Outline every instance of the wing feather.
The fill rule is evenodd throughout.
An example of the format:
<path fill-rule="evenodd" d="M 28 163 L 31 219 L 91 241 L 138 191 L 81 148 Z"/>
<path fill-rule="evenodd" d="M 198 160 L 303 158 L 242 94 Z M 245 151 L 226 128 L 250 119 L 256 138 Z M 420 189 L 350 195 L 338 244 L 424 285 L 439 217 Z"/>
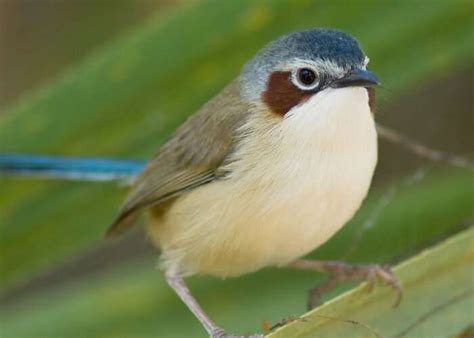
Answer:
<path fill-rule="evenodd" d="M 245 121 L 249 110 L 247 105 L 240 99 L 239 87 L 237 81 L 233 81 L 218 95 L 205 105 L 178 128 L 170 140 L 162 147 L 133 184 L 132 188 L 116 219 L 107 231 L 106 236 L 117 235 L 132 226 L 139 212 L 145 208 L 159 204 L 216 179 L 218 169 L 235 147 L 237 130 Z"/>

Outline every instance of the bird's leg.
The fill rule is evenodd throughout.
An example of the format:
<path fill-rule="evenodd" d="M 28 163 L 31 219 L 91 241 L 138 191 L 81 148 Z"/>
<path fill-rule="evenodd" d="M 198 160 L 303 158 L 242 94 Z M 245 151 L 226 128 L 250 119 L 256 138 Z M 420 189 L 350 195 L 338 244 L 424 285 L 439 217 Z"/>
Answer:
<path fill-rule="evenodd" d="M 171 273 L 165 273 L 165 277 L 167 281 L 170 286 L 176 293 L 186 305 L 189 309 L 197 318 L 201 323 L 208 333 L 212 338 L 233 338 L 244 337 L 242 336 L 230 335 L 226 333 L 223 329 L 219 328 L 208 316 L 200 306 L 196 300 L 191 293 L 189 289 L 181 276 Z M 263 337 L 263 335 L 253 335 L 249 337 L 257 338 Z"/>
<path fill-rule="evenodd" d="M 225 332 L 216 325 L 207 315 L 197 302 L 191 293 L 189 289 L 181 276 L 171 273 L 165 273 L 165 276 L 168 283 L 189 309 L 197 318 L 201 323 L 211 337 L 225 337 Z"/>
<path fill-rule="evenodd" d="M 313 309 L 319 302 L 322 294 L 332 289 L 338 284 L 345 281 L 362 280 L 368 281 L 371 289 L 378 278 L 393 288 L 397 294 L 396 306 L 400 303 L 402 296 L 402 290 L 401 283 L 392 272 L 389 266 L 385 265 L 370 264 L 364 265 L 360 264 L 354 265 L 350 265 L 343 262 L 335 261 L 316 261 L 300 259 L 293 262 L 288 266 L 298 269 L 330 273 L 329 279 L 317 286 L 313 288 L 309 291 L 308 304 L 308 309 Z"/>

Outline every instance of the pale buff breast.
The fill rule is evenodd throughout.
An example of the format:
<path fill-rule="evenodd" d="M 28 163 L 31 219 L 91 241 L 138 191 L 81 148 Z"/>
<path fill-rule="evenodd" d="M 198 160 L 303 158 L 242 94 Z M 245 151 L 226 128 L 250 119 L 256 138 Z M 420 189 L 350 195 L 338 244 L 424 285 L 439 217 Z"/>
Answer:
<path fill-rule="evenodd" d="M 201 273 L 222 276 L 233 276 L 253 271 L 269 265 L 283 265 L 310 252 L 326 241 L 352 217 L 366 196 L 377 160 L 377 148 L 375 126 L 368 104 L 367 91 L 362 88 L 325 89 L 304 104 L 291 110 L 283 120 L 268 121 L 257 114 L 249 123 L 256 132 L 245 140 L 235 156 L 239 160 L 231 164 L 232 175 L 227 179 L 203 186 L 179 198 L 165 214 L 152 219 L 150 230 L 152 237 L 162 251 L 161 263 L 163 269 L 174 269 L 183 274 Z"/>

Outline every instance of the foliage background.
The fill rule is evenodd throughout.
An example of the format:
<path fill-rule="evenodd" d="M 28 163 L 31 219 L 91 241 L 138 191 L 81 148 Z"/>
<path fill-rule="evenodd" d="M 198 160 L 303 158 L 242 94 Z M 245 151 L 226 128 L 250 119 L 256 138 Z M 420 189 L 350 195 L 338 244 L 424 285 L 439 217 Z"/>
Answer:
<path fill-rule="evenodd" d="M 245 1 L 107 1 L 5 1 L 0 2 L 1 43 L 0 120 L 0 152 L 149 158 L 175 127 L 237 74 L 243 63 L 268 41 L 288 31 L 317 26 L 330 26 L 346 30 L 358 38 L 371 58 L 371 68 L 382 77 L 383 85 L 378 96 L 378 121 L 436 148 L 470 156 L 474 146 L 472 109 L 474 36 L 472 27 L 473 5 L 471 1 Z M 6 337 L 204 337 L 200 326 L 153 269 L 156 254 L 139 230 L 116 242 L 104 243 L 101 237 L 127 190 L 112 183 L 63 182 L 0 177 L 0 334 Z M 474 183 L 472 172 L 429 163 L 381 141 L 379 164 L 370 197 L 352 222 L 312 256 L 334 259 L 347 257 L 350 261 L 397 262 L 468 226 L 473 217 Z M 304 313 L 306 291 L 321 277 L 301 272 L 267 269 L 252 275 L 224 281 L 201 277 L 190 278 L 191 288 L 217 323 L 236 332 L 259 331 L 265 319 L 274 323 L 285 316 Z"/>

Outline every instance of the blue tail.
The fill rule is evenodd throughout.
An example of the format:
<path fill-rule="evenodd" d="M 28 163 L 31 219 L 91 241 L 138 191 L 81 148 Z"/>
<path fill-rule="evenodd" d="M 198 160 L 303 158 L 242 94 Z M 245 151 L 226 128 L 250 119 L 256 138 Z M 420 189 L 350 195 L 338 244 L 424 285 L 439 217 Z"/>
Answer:
<path fill-rule="evenodd" d="M 145 165 L 145 161 L 125 160 L 94 158 L 90 158 L 50 156 L 21 155 L 17 154 L 4 155 L 0 154 L 0 175 L 15 175 L 30 176 L 59 179 L 75 180 L 98 181 L 126 180 L 132 178 L 142 171 Z"/>

